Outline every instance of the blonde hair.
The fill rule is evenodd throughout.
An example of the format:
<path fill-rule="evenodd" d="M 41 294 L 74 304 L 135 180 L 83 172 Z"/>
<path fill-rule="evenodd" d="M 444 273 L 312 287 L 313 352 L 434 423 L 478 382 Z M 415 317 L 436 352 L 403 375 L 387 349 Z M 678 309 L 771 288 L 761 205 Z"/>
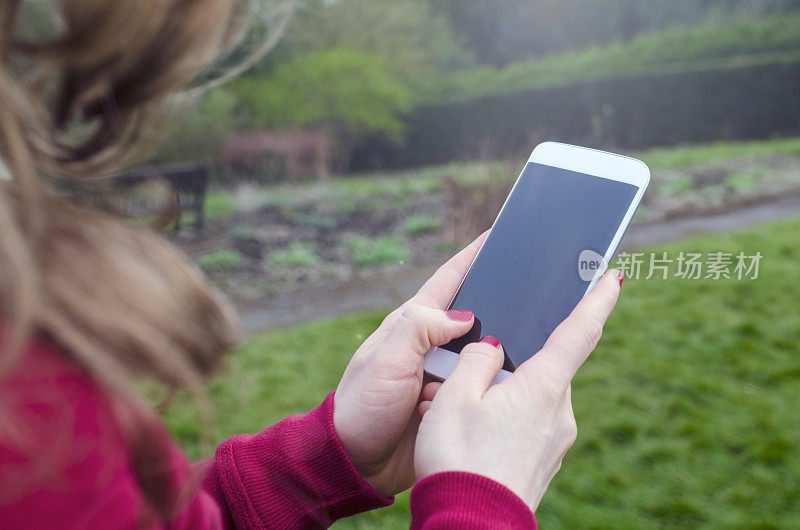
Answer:
<path fill-rule="evenodd" d="M 201 68 L 235 42 L 243 27 L 243 6 L 236 0 L 61 0 L 55 13 L 63 29 L 50 39 L 32 41 L 16 35 L 22 0 L 1 0 L 0 5 L 0 149 L 12 179 L 0 182 L 0 381 L 16 365 L 33 335 L 47 338 L 113 396 L 123 427 L 132 435 L 133 467 L 149 506 L 161 517 L 175 515 L 179 492 L 163 490 L 168 457 L 149 432 L 158 428 L 155 412 L 136 394 L 135 383 L 138 377 L 154 378 L 173 387 L 187 387 L 204 404 L 202 380 L 216 365 L 220 355 L 235 345 L 240 333 L 235 315 L 184 254 L 156 234 L 114 216 L 81 208 L 50 191 L 45 180 L 57 177 L 74 179 L 117 172 L 142 155 L 153 124 L 174 102 L 175 92 L 192 80 Z M 0 440 L 11 438 L 9 421 L 0 424 Z"/>

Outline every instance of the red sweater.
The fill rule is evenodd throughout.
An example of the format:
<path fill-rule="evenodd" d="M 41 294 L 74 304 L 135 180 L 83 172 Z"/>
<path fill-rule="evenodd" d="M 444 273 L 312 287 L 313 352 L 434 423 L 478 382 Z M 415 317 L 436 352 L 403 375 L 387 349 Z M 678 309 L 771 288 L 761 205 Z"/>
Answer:
<path fill-rule="evenodd" d="M 86 375 L 42 342 L 36 342 L 0 388 L 0 415 L 10 415 L 14 422 L 0 416 L 0 528 L 32 530 L 42 528 L 134 528 L 142 524 L 143 499 L 132 470 L 127 442 L 112 415 L 109 402 Z M 393 500 L 378 495 L 357 473 L 335 432 L 332 419 L 333 392 L 320 405 L 305 415 L 291 416 L 254 435 L 238 435 L 224 441 L 217 447 L 215 457 L 197 465 L 203 466 L 204 481 L 172 523 L 146 526 L 170 528 L 325 528 L 337 519 L 391 504 Z M 535 528 L 536 524 L 530 509 L 506 487 L 482 476 L 460 472 L 449 472 L 426 477 L 415 486 L 411 495 L 412 528 L 428 530 L 446 528 Z M 169 475 L 177 484 L 187 479 L 193 468 L 172 442 Z"/>

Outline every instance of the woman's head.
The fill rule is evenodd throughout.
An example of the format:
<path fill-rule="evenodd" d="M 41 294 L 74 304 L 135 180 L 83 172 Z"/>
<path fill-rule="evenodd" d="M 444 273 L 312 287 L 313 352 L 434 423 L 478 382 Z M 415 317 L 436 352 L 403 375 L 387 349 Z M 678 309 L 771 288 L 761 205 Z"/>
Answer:
<path fill-rule="evenodd" d="M 201 380 L 239 337 L 235 316 L 197 270 L 180 252 L 151 232 L 106 214 L 81 209 L 50 192 L 45 184 L 52 177 L 81 178 L 117 172 L 141 155 L 151 128 L 173 101 L 173 96 L 234 41 L 241 28 L 242 7 L 237 0 L 64 0 L 51 4 L 5 0 L 0 3 L 0 150 L 12 180 L 0 182 L 0 379 L 17 361 L 33 333 L 48 339 L 95 378 L 133 418 L 148 417 L 146 409 L 132 391 L 136 378 L 146 376 L 174 386 L 186 386 L 202 397 Z M 36 15 L 52 17 L 52 32 L 26 31 L 26 9 L 45 7 Z M 146 496 L 162 514 L 175 503 L 158 503 L 156 489 L 142 483 Z M 145 443 L 143 434 L 132 445 Z"/>
<path fill-rule="evenodd" d="M 25 123 L 25 133 L 37 162 L 53 173 L 80 178 L 114 171 L 137 155 L 145 128 L 160 117 L 159 109 L 206 65 L 230 45 L 241 27 L 242 8 L 238 0 L 61 0 L 50 12 L 37 11 L 38 19 L 49 15 L 60 29 L 43 38 L 20 27 L 25 21 L 21 0 L 6 0 L 4 19 L 2 94 L 5 112 Z"/>

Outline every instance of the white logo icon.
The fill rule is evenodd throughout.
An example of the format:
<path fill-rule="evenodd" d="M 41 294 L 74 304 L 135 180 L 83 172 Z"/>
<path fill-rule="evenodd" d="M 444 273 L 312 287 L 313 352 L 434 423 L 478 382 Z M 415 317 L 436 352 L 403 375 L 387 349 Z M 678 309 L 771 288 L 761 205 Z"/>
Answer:
<path fill-rule="evenodd" d="M 580 278 L 584 281 L 591 281 L 595 278 L 600 276 L 608 269 L 608 263 L 602 255 L 592 250 L 586 249 L 581 252 L 578 258 L 578 271 Z"/>

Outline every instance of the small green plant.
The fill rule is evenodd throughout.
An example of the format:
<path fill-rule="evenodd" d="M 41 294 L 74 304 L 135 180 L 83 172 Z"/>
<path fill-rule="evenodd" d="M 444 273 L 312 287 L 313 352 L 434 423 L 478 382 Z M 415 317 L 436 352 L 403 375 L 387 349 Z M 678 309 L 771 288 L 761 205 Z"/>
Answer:
<path fill-rule="evenodd" d="M 634 214 L 634 219 L 643 219 L 649 217 L 651 213 L 649 209 L 646 205 L 640 205 L 637 209 Z"/>
<path fill-rule="evenodd" d="M 242 260 L 242 256 L 236 249 L 226 249 L 198 257 L 196 261 L 199 266 L 205 270 L 210 271 L 227 271 L 237 269 L 241 264 Z"/>
<path fill-rule="evenodd" d="M 337 197 L 334 202 L 335 208 L 338 213 L 346 214 L 351 213 L 358 211 L 363 208 L 361 204 L 355 199 L 349 196 L 343 195 Z"/>
<path fill-rule="evenodd" d="M 337 221 L 334 217 L 326 215 L 309 213 L 302 213 L 298 212 L 291 215 L 290 219 L 294 222 L 317 229 L 326 230 L 332 229 L 337 227 Z"/>
<path fill-rule="evenodd" d="M 663 183 L 660 187 L 661 194 L 672 196 L 679 196 L 684 194 L 691 190 L 693 182 L 692 177 L 688 175 L 680 175 Z"/>
<path fill-rule="evenodd" d="M 392 236 L 384 236 L 372 239 L 361 236 L 354 236 L 349 239 L 348 244 L 352 255 L 351 262 L 352 266 L 356 268 L 363 268 L 395 263 L 402 263 L 408 259 L 409 255 L 408 250 L 401 241 Z"/>
<path fill-rule="evenodd" d="M 247 240 L 255 238 L 255 230 L 252 226 L 246 225 L 235 225 L 229 229 L 228 234 L 231 238 L 241 240 Z"/>
<path fill-rule="evenodd" d="M 293 241 L 288 249 L 271 253 L 268 259 L 269 264 L 275 267 L 294 268 L 303 268 L 316 266 L 320 261 L 319 257 L 312 246 L 299 241 Z"/>
<path fill-rule="evenodd" d="M 458 242 L 454 241 L 440 241 L 434 245 L 434 250 L 437 254 L 442 255 L 452 255 L 461 249 L 464 245 Z"/>
<path fill-rule="evenodd" d="M 205 214 L 207 219 L 213 219 L 223 217 L 230 215 L 236 211 L 236 202 L 235 195 L 231 193 L 223 191 L 213 191 L 206 194 L 204 205 Z"/>
<path fill-rule="evenodd" d="M 442 221 L 440 218 L 429 215 L 416 215 L 406 219 L 402 226 L 403 231 L 410 236 L 418 236 L 430 233 L 436 231 L 441 227 Z"/>
<path fill-rule="evenodd" d="M 725 180 L 725 186 L 734 191 L 745 192 L 755 189 L 757 186 L 753 175 L 741 172 L 739 173 L 734 173 L 728 176 Z"/>

